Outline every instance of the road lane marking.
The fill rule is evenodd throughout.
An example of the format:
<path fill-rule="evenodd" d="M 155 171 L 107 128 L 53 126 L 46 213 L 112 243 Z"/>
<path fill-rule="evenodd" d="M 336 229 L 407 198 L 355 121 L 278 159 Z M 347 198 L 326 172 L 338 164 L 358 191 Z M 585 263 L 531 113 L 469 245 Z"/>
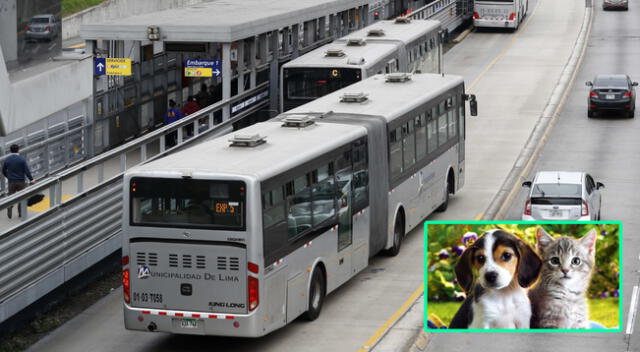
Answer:
<path fill-rule="evenodd" d="M 637 311 L 638 289 L 638 286 L 637 285 L 633 287 L 630 309 L 629 307 L 629 314 L 627 324 L 627 328 L 626 333 L 627 335 L 631 335 L 633 333 L 634 327 Z"/>
<path fill-rule="evenodd" d="M 480 213 L 473 219 L 476 221 L 480 220 L 483 216 L 484 214 L 485 213 Z"/>
<path fill-rule="evenodd" d="M 417 290 L 413 292 L 413 293 L 393 315 L 381 326 L 380 326 L 367 342 L 357 352 L 366 352 L 371 350 L 390 329 L 406 312 L 410 307 L 423 292 L 424 290 L 424 286 L 422 283 Z"/>
<path fill-rule="evenodd" d="M 535 7 L 522 25 L 520 25 L 516 32 L 511 39 L 503 49 L 476 78 L 468 87 L 468 90 L 471 91 L 480 81 L 484 76 L 506 53 L 513 45 L 527 26 L 529 25 L 531 19 L 534 15 L 541 4 L 542 0 L 538 0 Z"/>

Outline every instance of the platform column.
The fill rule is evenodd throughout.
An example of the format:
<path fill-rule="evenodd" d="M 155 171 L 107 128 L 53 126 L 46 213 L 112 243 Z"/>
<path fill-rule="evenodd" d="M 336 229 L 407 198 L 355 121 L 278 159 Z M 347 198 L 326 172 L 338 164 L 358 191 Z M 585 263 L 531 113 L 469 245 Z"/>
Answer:
<path fill-rule="evenodd" d="M 231 68 L 230 61 L 231 43 L 223 43 L 222 46 L 222 96 L 223 100 L 229 99 L 231 96 Z M 230 117 L 230 104 L 226 104 L 223 108 L 223 121 L 227 121 Z"/>

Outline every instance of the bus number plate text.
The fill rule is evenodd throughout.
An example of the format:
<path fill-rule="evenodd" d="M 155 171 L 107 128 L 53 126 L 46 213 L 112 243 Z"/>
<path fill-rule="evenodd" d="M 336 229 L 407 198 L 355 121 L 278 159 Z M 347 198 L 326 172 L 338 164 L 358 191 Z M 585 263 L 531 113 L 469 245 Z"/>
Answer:
<path fill-rule="evenodd" d="M 134 302 L 151 303 L 163 303 L 163 299 L 162 294 L 154 293 L 147 293 L 133 292 L 133 293 L 132 297 Z"/>
<path fill-rule="evenodd" d="M 177 319 L 179 323 L 180 328 L 191 329 L 198 328 L 198 321 L 194 319 Z"/>

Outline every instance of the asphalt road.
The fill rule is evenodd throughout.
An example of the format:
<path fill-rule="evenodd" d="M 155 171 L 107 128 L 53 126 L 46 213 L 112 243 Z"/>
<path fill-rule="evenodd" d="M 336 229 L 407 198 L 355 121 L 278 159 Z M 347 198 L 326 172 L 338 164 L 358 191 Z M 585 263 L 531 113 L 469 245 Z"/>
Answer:
<path fill-rule="evenodd" d="M 623 222 L 623 256 L 624 324 L 622 333 L 538 334 L 434 334 L 427 351 L 469 351 L 473 350 L 510 351 L 578 351 L 582 352 L 591 351 L 636 351 L 640 349 L 640 328 L 636 326 L 631 335 L 626 334 L 631 294 L 634 286 L 639 284 L 639 266 L 640 240 L 636 235 L 640 229 L 639 209 L 640 195 L 636 187 L 640 187 L 640 116 L 633 119 L 612 115 L 591 119 L 587 118 L 587 100 L 588 90 L 584 83 L 599 73 L 627 73 L 636 81 L 640 79 L 640 5 L 633 1 L 628 12 L 604 12 L 601 8 L 601 1 L 596 1 L 596 11 L 587 52 L 571 92 L 555 126 L 529 178 L 537 171 L 550 170 L 585 171 L 591 173 L 596 180 L 604 183 L 602 215 L 602 220 L 619 220 Z M 520 220 L 525 198 L 525 191 L 521 190 L 507 214 L 507 220 Z"/>
<path fill-rule="evenodd" d="M 445 55 L 445 72 L 464 75 L 468 90 L 478 95 L 481 115 L 467 121 L 467 144 L 466 179 L 464 189 L 452 199 L 448 212 L 431 216 L 430 220 L 471 220 L 479 217 L 488 204 L 511 167 L 545 104 L 568 57 L 582 22 L 583 10 L 582 3 L 552 0 L 531 1 L 528 19 L 532 23 L 516 33 L 491 31 L 471 34 L 468 38 Z M 422 229 L 418 228 L 407 236 L 399 256 L 392 258 L 378 256 L 372 259 L 368 268 L 326 298 L 321 317 L 312 323 L 297 321 L 265 337 L 257 339 L 242 339 L 154 334 L 124 330 L 122 320 L 122 301 L 120 288 L 33 346 L 29 351 L 185 351 L 357 351 L 374 333 L 419 287 L 423 278 L 422 264 L 423 250 Z M 544 50 L 538 49 L 542 42 L 547 45 Z M 563 31 L 548 36 L 558 28 Z M 523 64 L 531 67 L 523 69 Z"/>

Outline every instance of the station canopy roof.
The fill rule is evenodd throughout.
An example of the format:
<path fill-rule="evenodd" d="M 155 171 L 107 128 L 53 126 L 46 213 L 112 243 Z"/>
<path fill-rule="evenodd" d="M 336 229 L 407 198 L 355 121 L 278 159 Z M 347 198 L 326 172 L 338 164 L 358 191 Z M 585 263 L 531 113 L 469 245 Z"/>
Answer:
<path fill-rule="evenodd" d="M 160 35 L 162 41 L 197 42 L 210 42 L 227 43 L 243 39 L 331 14 L 368 4 L 369 0 L 215 0 L 195 5 L 138 15 L 126 18 L 110 20 L 102 23 L 82 24 L 80 32 L 84 40 L 147 40 L 147 27 L 154 26 L 160 27 Z"/>

